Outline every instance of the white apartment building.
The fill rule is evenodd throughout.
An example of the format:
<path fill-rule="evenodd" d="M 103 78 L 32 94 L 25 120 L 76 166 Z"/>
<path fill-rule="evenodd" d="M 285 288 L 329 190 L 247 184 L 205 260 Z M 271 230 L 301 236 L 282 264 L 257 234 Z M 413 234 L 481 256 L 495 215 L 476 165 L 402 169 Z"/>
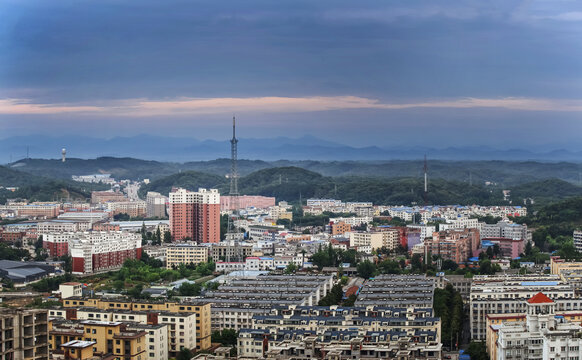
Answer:
<path fill-rule="evenodd" d="M 82 295 L 83 284 L 82 283 L 74 282 L 66 282 L 68 283 L 63 283 L 59 285 L 59 290 L 61 298 L 62 299 L 64 299 L 72 297 L 81 297 Z"/>
<path fill-rule="evenodd" d="M 526 314 L 526 321 L 502 323 L 498 329 L 497 350 L 496 348 L 497 360 L 505 360 L 538 359 L 542 360 L 559 359 L 574 360 L 582 358 L 582 339 L 579 335 L 582 331 L 582 326 L 567 321 L 562 317 L 556 315 L 556 303 L 540 292 L 525 302 Z"/>
<path fill-rule="evenodd" d="M 130 323 L 127 327 L 128 330 L 145 331 L 146 333 L 146 352 L 148 360 L 168 360 L 168 342 L 169 326 L 165 324 L 150 324 Z"/>
<path fill-rule="evenodd" d="M 357 248 L 358 250 L 363 252 L 369 249 L 373 250 L 384 247 L 390 250 L 398 248 L 400 241 L 400 236 L 398 230 L 395 229 L 389 230 L 377 232 L 350 232 L 350 248 Z"/>
<path fill-rule="evenodd" d="M 163 312 L 158 315 L 158 322 L 164 324 L 168 324 L 168 350 L 172 356 L 176 356 L 183 346 L 189 349 L 196 349 L 196 313 L 165 313 Z"/>
<path fill-rule="evenodd" d="M 418 225 L 407 225 L 407 228 L 412 229 L 419 229 L 420 231 L 420 236 L 421 244 L 428 237 L 432 238 L 433 234 L 436 230 L 436 226 L 420 224 Z"/>
<path fill-rule="evenodd" d="M 359 225 L 371 223 L 373 221 L 373 217 L 371 216 L 367 216 L 363 217 L 344 217 L 330 218 L 330 222 L 336 223 L 343 222 L 346 224 L 353 226 L 359 226 Z"/>
<path fill-rule="evenodd" d="M 479 221 L 475 218 L 461 217 L 456 218 L 458 219 L 451 220 L 447 220 L 447 222 L 443 224 L 439 224 L 439 230 L 446 230 L 450 229 L 454 230 L 467 228 L 480 229 Z"/>
<path fill-rule="evenodd" d="M 576 296 L 573 285 L 561 281 L 558 275 L 543 275 L 532 274 L 528 275 L 480 275 L 474 276 L 470 294 L 470 318 L 471 338 L 477 340 L 485 340 L 486 334 L 487 314 L 526 313 L 526 301 L 539 292 L 543 292 L 555 302 L 557 311 L 582 310 L 582 299 Z"/>
<path fill-rule="evenodd" d="M 575 230 L 573 233 L 573 238 L 575 247 L 578 252 L 582 252 L 582 230 Z"/>
<path fill-rule="evenodd" d="M 37 225 L 37 233 L 41 234 L 49 232 L 68 232 L 87 231 L 91 229 L 91 222 L 76 221 L 72 221 L 52 220 L 54 221 L 39 222 Z"/>
<path fill-rule="evenodd" d="M 141 244 L 142 240 L 140 234 L 120 231 L 92 231 L 94 232 L 75 233 L 74 237 L 68 241 L 68 246 L 69 252 L 72 258 L 73 274 L 84 274 L 96 272 L 113 270 L 122 267 L 124 261 L 129 258 L 135 259 L 141 257 Z"/>

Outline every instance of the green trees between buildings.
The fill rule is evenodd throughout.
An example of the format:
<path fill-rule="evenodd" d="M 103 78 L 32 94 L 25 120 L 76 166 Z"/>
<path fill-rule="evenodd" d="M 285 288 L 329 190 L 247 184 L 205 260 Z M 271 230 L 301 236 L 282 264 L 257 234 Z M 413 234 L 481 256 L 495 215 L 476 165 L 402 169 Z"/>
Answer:
<path fill-rule="evenodd" d="M 190 349 L 186 348 L 182 348 L 178 354 L 176 358 L 176 360 L 189 360 L 193 358 L 194 356 L 194 354 Z"/>
<path fill-rule="evenodd" d="M 441 318 L 441 336 L 442 342 L 452 348 L 457 348 L 458 343 L 462 337 L 462 331 L 464 320 L 463 304 L 461 296 L 459 292 L 455 290 L 451 284 L 448 284 L 445 289 L 435 289 L 433 306 L 436 316 Z"/>
<path fill-rule="evenodd" d="M 330 243 L 328 246 L 324 248 L 320 245 L 317 252 L 313 254 L 311 260 L 315 266 L 317 266 L 320 270 L 324 267 L 338 267 L 342 263 L 349 263 L 353 266 L 358 263 L 357 252 L 352 249 L 346 251 L 339 249 L 334 249 Z"/>
<path fill-rule="evenodd" d="M 359 276 L 365 279 L 368 279 L 372 277 L 376 274 L 376 265 L 373 263 L 367 260 L 365 260 L 357 265 L 357 270 L 358 276 Z"/>
<path fill-rule="evenodd" d="M 211 335 L 211 343 L 219 343 L 225 346 L 237 346 L 238 332 L 232 329 L 224 329 L 220 331 L 214 331 Z"/>
<path fill-rule="evenodd" d="M 318 305 L 323 306 L 340 305 L 342 301 L 343 297 L 343 293 L 342 286 L 339 284 L 335 284 L 337 285 L 334 285 L 329 293 L 319 301 Z"/>
<path fill-rule="evenodd" d="M 211 275 L 215 269 L 215 263 L 211 261 L 207 263 L 193 264 L 188 265 L 182 264 L 177 269 L 166 269 L 162 267 L 158 260 L 144 256 L 142 260 L 128 259 L 125 261 L 123 267 L 117 272 L 112 274 L 112 287 L 117 290 L 121 290 L 133 286 L 128 291 L 128 295 L 137 298 L 142 297 L 141 292 L 145 285 L 162 280 L 167 281 L 173 281 L 184 278 L 196 279 L 205 276 Z M 194 293 L 200 293 L 199 284 L 194 287 L 189 285 L 184 288 L 185 283 L 178 291 L 185 296 Z"/>
<path fill-rule="evenodd" d="M 471 358 L 471 360 L 489 360 L 489 356 L 487 353 L 485 342 L 473 341 L 471 341 L 466 352 Z"/>
<path fill-rule="evenodd" d="M 65 275 L 54 277 L 45 278 L 30 285 L 35 291 L 42 292 L 47 292 L 51 291 L 58 290 L 60 284 L 66 282 L 72 281 L 74 278 L 70 273 L 66 273 Z"/>

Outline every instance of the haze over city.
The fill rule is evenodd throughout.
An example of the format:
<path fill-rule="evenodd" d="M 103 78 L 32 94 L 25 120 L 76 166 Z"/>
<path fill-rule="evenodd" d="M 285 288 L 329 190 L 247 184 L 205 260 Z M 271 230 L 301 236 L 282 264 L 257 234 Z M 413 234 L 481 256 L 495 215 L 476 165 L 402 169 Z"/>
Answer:
<path fill-rule="evenodd" d="M 3 1 L 0 7 L 0 138 L 37 134 L 56 136 L 88 136 L 104 138 L 142 134 L 226 140 L 232 114 L 238 116 L 240 138 L 300 137 L 310 135 L 352 146 L 430 146 L 438 148 L 485 145 L 500 148 L 581 150 L 578 139 L 582 126 L 580 118 L 582 111 L 582 3 L 574 1 L 357 1 L 227 1 L 211 2 L 175 1 L 115 1 L 85 2 Z"/>

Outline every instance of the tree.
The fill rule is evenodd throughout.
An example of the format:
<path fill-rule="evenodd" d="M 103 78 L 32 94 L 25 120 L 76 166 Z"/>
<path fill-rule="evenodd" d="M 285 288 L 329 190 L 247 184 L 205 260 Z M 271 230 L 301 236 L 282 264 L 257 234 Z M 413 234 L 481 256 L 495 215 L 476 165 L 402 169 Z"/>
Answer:
<path fill-rule="evenodd" d="M 371 277 L 373 277 L 376 271 L 376 265 L 371 262 L 367 260 L 362 262 L 357 265 L 357 270 L 358 276 L 362 277 L 363 278 L 368 279 Z"/>
<path fill-rule="evenodd" d="M 161 234 L 161 230 L 159 226 L 158 226 L 156 230 L 155 240 L 156 238 L 155 244 L 157 245 L 161 244 L 162 238 Z"/>
<path fill-rule="evenodd" d="M 454 271 L 458 268 L 458 264 L 453 261 L 449 259 L 447 259 L 443 261 L 442 266 L 442 270 L 447 270 Z"/>
<path fill-rule="evenodd" d="M 335 284 L 337 285 L 334 285 L 329 293 L 319 301 L 318 305 L 320 306 L 324 306 L 339 305 L 341 302 L 343 298 L 343 290 L 341 285 L 339 284 Z"/>
<path fill-rule="evenodd" d="M 290 262 L 287 266 L 285 270 L 285 274 L 293 274 L 298 270 L 298 266 L 293 262 Z"/>
<path fill-rule="evenodd" d="M 219 343 L 225 346 L 236 346 L 238 338 L 238 332 L 233 329 L 224 329 L 221 331 L 215 331 L 211 333 L 211 343 Z"/>
<path fill-rule="evenodd" d="M 58 257 L 58 261 L 63 261 L 63 270 L 67 273 L 71 273 L 72 271 L 72 257 L 69 255 L 65 255 Z"/>
<path fill-rule="evenodd" d="M 170 231 L 165 231 L 164 234 L 163 239 L 165 243 L 171 243 L 172 241 L 172 236 Z"/>
<path fill-rule="evenodd" d="M 411 263 L 412 271 L 415 272 L 417 272 L 422 271 L 423 267 L 422 260 L 422 256 L 419 254 L 415 254 L 412 256 Z"/>
<path fill-rule="evenodd" d="M 129 221 L 130 219 L 130 215 L 126 213 L 122 213 L 114 215 L 114 220 L 117 221 Z"/>
<path fill-rule="evenodd" d="M 471 341 L 466 352 L 471 358 L 471 360 L 488 360 L 489 358 L 485 344 L 485 342 Z"/>
<path fill-rule="evenodd" d="M 383 260 L 378 266 L 379 269 L 382 273 L 387 274 L 398 274 L 402 273 L 400 264 L 396 261 L 392 260 Z"/>
<path fill-rule="evenodd" d="M 201 289 L 201 285 L 194 283 L 184 282 L 178 289 L 179 295 L 182 296 L 196 296 L 200 295 Z"/>
<path fill-rule="evenodd" d="M 176 358 L 176 360 L 190 360 L 194 357 L 194 353 L 189 349 L 184 347 L 184 348 L 181 349 Z"/>

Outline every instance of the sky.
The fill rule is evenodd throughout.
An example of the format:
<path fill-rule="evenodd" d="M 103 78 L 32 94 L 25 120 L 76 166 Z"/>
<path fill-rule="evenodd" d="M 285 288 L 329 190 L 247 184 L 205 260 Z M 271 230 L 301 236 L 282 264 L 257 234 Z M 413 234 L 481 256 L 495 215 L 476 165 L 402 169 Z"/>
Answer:
<path fill-rule="evenodd" d="M 237 116 L 239 137 L 254 138 L 314 136 L 354 146 L 425 145 L 438 147 L 484 145 L 502 148 L 560 148 L 582 150 L 579 139 L 582 128 L 582 1 L 573 0 L 490 1 L 474 0 L 413 1 L 273 0 L 142 0 L 138 1 L 120 0 L 3 0 L 0 4 L 0 138 L 31 134 L 109 137 L 146 134 L 222 140 L 229 137 L 232 114 Z"/>

